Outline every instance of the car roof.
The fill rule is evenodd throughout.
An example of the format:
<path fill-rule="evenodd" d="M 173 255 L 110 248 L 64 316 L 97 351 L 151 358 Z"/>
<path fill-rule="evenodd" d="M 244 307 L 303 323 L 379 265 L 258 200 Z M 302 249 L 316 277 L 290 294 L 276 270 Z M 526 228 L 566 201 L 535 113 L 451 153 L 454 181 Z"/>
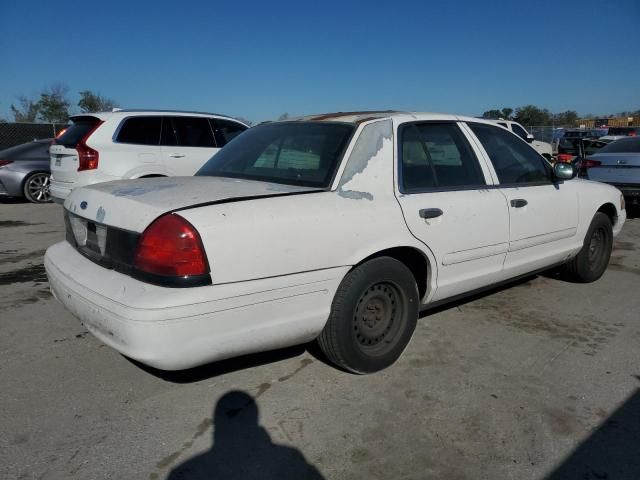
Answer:
<path fill-rule="evenodd" d="M 139 115 L 161 115 L 184 116 L 193 116 L 212 117 L 231 120 L 247 126 L 245 122 L 236 118 L 226 115 L 214 113 L 195 111 L 169 110 L 158 109 L 114 109 L 113 111 L 89 113 L 83 113 L 70 116 L 71 120 L 84 117 L 95 117 L 104 120 L 114 117 L 127 117 Z"/>
<path fill-rule="evenodd" d="M 392 110 L 374 110 L 368 111 L 334 112 L 321 114 L 309 115 L 286 120 L 295 122 L 304 121 L 333 122 L 339 122 L 350 123 L 358 125 L 370 121 L 386 119 L 393 119 L 400 122 L 409 121 L 432 121 L 436 120 L 449 121 L 464 121 L 484 123 L 494 123 L 486 120 L 470 117 L 442 113 L 426 112 L 415 112 Z"/>

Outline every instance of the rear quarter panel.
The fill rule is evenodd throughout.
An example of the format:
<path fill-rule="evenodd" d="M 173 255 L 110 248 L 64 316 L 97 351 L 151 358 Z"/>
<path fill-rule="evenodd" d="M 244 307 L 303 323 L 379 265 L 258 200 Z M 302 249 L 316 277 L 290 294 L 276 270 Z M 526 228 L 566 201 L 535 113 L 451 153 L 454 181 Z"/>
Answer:
<path fill-rule="evenodd" d="M 178 212 L 199 229 L 210 264 L 213 284 L 241 281 L 356 264 L 371 255 L 391 247 L 410 246 L 422 250 L 433 265 L 433 259 L 422 244 L 411 235 L 405 224 L 400 207 L 394 196 L 392 131 L 391 120 L 386 120 L 361 126 L 345 156 L 348 160 L 335 190 L 280 197 L 275 197 L 207 206 Z"/>

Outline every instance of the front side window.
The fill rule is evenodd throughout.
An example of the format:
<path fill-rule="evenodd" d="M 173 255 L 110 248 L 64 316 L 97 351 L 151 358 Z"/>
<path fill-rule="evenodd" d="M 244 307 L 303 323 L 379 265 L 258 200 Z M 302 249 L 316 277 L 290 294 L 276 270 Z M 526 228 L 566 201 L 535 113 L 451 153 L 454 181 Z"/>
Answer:
<path fill-rule="evenodd" d="M 248 130 L 214 156 L 197 172 L 197 176 L 215 176 L 239 178 L 313 187 L 324 188 L 329 186 L 349 141 L 355 129 L 354 125 L 335 122 L 284 122 L 259 125 Z"/>
<path fill-rule="evenodd" d="M 401 183 L 402 191 L 410 193 L 433 188 L 448 188 L 478 186 L 486 184 L 483 173 L 471 148 L 456 124 L 450 123 L 426 123 L 422 124 L 408 124 L 400 128 L 401 160 Z"/>
<path fill-rule="evenodd" d="M 152 116 L 150 117 L 132 117 L 125 120 L 117 136 L 116 141 L 120 143 L 125 143 L 143 145 L 159 145 L 162 119 L 158 116 Z"/>
<path fill-rule="evenodd" d="M 545 182 L 549 182 L 546 162 L 532 147 L 525 143 L 509 132 L 488 124 L 470 123 L 469 126 L 478 138 L 489 156 L 501 184 L 521 184 Z"/>
<path fill-rule="evenodd" d="M 213 129 L 216 133 L 216 140 L 219 147 L 221 147 L 228 143 L 238 135 L 248 128 L 239 123 L 231 121 L 219 119 L 211 119 Z"/>
<path fill-rule="evenodd" d="M 172 117 L 173 127 L 177 138 L 178 146 L 189 147 L 203 147 L 212 148 L 216 147 L 212 131 L 207 118 L 203 117 L 181 117 Z"/>

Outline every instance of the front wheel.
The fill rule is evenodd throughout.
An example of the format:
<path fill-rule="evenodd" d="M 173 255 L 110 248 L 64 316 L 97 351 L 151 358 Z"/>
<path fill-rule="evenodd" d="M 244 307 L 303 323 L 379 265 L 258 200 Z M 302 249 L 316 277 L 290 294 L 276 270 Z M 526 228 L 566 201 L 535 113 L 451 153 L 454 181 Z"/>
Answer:
<path fill-rule="evenodd" d="M 565 265 L 566 272 L 570 278 L 578 282 L 587 283 L 592 282 L 600 278 L 604 273 L 608 265 L 612 250 L 613 240 L 612 225 L 608 216 L 601 212 L 597 212 L 594 216 L 585 237 L 582 249 L 572 260 Z"/>
<path fill-rule="evenodd" d="M 328 359 L 338 366 L 355 373 L 372 373 L 383 369 L 394 363 L 406 347 L 415 329 L 417 321 L 419 298 L 416 282 L 410 270 L 398 260 L 388 257 L 379 257 L 359 265 L 348 273 L 341 283 L 335 295 L 329 319 L 318 339 L 319 346 Z"/>
<path fill-rule="evenodd" d="M 30 175 L 25 179 L 23 190 L 24 195 L 27 200 L 33 203 L 46 203 L 51 201 L 51 198 L 49 190 L 50 186 L 50 173 L 38 172 Z"/>

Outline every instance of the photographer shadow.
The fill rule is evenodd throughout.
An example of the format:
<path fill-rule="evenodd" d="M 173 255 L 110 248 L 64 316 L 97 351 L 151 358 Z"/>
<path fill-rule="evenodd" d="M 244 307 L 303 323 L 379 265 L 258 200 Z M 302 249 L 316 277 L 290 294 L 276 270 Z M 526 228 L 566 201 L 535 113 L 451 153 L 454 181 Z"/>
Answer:
<path fill-rule="evenodd" d="M 303 454 L 297 448 L 274 444 L 266 430 L 258 424 L 259 414 L 257 405 L 253 397 L 242 391 L 231 391 L 221 397 L 214 409 L 213 428 L 213 445 L 211 449 L 184 462 L 173 469 L 167 479 L 172 480 L 198 480 L 223 479 L 227 480 L 264 479 L 297 479 L 320 480 L 324 478 L 316 467 L 307 462 Z"/>

